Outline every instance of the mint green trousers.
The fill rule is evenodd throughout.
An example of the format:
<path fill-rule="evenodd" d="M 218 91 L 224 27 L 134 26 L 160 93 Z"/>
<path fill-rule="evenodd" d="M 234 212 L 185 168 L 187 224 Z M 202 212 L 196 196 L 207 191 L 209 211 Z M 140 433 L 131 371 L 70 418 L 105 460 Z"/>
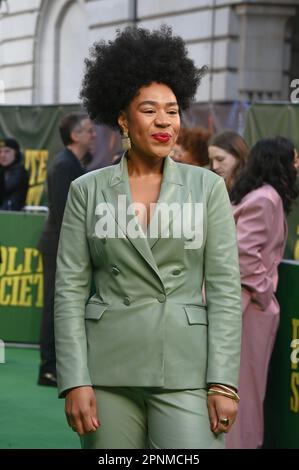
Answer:
<path fill-rule="evenodd" d="M 224 448 L 224 438 L 223 434 L 216 436 L 211 432 L 206 399 L 206 390 L 200 389 L 176 390 L 168 390 L 160 388 L 126 387 L 94 387 L 97 401 L 98 415 L 101 425 L 96 432 L 81 437 L 81 448 L 100 449 L 196 449 Z"/>

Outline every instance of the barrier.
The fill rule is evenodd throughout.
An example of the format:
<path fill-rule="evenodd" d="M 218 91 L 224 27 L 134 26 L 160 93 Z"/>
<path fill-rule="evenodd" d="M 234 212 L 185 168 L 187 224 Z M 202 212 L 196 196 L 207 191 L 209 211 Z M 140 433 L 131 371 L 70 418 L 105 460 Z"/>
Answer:
<path fill-rule="evenodd" d="M 37 244 L 44 224 L 45 214 L 36 213 L 32 214 L 23 212 L 8 212 L 0 211 L 0 337 L 5 342 L 39 343 L 40 325 L 43 303 L 43 280 L 42 257 L 37 248 Z"/>
<path fill-rule="evenodd" d="M 284 260 L 279 267 L 279 282 L 277 296 L 281 308 L 280 315 L 280 324 L 270 365 L 268 383 L 265 404 L 265 431 L 264 448 L 290 448 L 299 449 L 299 262 L 290 260 Z"/>

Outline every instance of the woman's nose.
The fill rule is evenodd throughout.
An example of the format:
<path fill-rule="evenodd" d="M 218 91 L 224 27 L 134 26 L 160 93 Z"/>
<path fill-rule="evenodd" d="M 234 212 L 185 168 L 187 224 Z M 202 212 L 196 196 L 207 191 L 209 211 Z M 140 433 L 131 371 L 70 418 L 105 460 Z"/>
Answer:
<path fill-rule="evenodd" d="M 160 112 L 162 113 L 157 113 L 155 120 L 155 124 L 160 127 L 166 127 L 170 125 L 169 117 L 168 117 L 167 113 L 164 113 Z"/>

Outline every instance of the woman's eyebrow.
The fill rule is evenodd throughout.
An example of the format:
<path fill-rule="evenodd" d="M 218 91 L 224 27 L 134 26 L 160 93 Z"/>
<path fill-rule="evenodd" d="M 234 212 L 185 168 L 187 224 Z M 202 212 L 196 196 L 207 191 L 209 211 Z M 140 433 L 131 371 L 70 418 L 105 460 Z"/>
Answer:
<path fill-rule="evenodd" d="M 149 100 L 144 101 L 140 102 L 138 106 L 145 105 L 152 105 L 154 106 L 159 104 L 160 103 L 155 101 Z M 168 106 L 178 106 L 178 103 L 176 102 L 166 102 L 165 105 Z"/>

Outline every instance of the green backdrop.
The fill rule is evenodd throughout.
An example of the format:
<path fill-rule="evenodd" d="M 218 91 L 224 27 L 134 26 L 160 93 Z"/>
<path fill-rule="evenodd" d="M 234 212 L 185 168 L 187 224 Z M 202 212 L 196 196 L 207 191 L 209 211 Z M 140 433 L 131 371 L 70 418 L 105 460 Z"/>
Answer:
<path fill-rule="evenodd" d="M 296 147 L 299 148 L 299 134 L 298 130 L 299 122 L 299 105 L 283 103 L 272 104 L 266 103 L 253 103 L 247 112 L 244 136 L 247 142 L 252 145 L 261 138 L 266 137 L 273 137 L 280 135 L 292 139 Z"/>
<path fill-rule="evenodd" d="M 19 212 L 0 212 L 0 253 L 1 257 L 0 262 L 0 338 L 5 341 L 32 343 L 38 343 L 41 316 L 43 304 L 43 278 L 42 259 L 40 253 L 36 248 L 45 219 L 45 214 L 31 214 Z"/>
<path fill-rule="evenodd" d="M 0 106 L 0 139 L 4 137 L 14 137 L 19 141 L 24 157 L 25 165 L 29 172 L 30 177 L 29 184 L 29 189 L 26 202 L 27 205 L 44 205 L 46 202 L 44 190 L 44 186 L 46 178 L 46 166 L 48 161 L 61 149 L 62 145 L 58 129 L 58 124 L 64 114 L 80 110 L 80 106 L 76 104 L 74 105 L 63 105 L 59 106 L 55 105 L 35 106 Z"/>

